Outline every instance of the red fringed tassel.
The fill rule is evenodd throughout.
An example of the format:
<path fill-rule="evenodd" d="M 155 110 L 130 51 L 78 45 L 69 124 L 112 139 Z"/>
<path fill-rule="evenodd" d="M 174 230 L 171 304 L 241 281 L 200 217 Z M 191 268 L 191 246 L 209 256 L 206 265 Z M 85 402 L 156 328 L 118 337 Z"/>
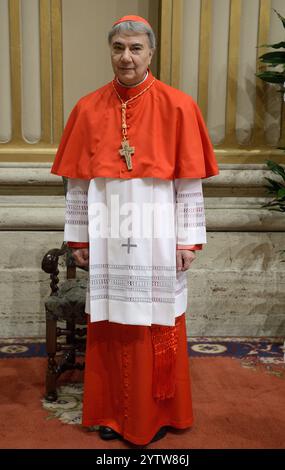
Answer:
<path fill-rule="evenodd" d="M 152 325 L 151 327 L 152 341 L 154 353 L 153 380 L 153 397 L 157 399 L 162 400 L 173 397 L 175 393 L 175 381 L 176 359 L 178 336 L 179 316 L 176 321 L 176 325 L 172 327 L 166 326 Z"/>

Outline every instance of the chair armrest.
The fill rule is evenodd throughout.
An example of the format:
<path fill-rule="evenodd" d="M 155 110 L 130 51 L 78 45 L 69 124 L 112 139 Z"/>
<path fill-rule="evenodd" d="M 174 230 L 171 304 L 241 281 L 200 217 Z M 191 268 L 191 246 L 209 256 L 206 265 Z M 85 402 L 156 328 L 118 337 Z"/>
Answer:
<path fill-rule="evenodd" d="M 48 251 L 44 256 L 42 260 L 42 270 L 49 274 L 54 274 L 57 272 L 58 268 L 59 257 L 62 256 L 67 253 L 68 249 L 67 244 L 63 243 L 60 249 L 55 248 Z"/>
<path fill-rule="evenodd" d="M 50 282 L 51 292 L 51 296 L 57 295 L 58 291 L 58 286 L 59 280 L 58 276 L 59 272 L 58 267 L 59 257 L 64 255 L 69 251 L 68 247 L 64 241 L 60 249 L 55 248 L 48 251 L 44 256 L 42 260 L 42 270 L 49 274 L 50 274 L 51 284 Z"/>

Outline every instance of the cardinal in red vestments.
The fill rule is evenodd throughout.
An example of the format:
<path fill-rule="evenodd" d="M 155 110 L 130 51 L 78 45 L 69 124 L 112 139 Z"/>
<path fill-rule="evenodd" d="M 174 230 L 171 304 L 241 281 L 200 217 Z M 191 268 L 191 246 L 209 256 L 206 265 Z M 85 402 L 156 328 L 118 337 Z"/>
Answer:
<path fill-rule="evenodd" d="M 69 178 L 66 205 L 65 239 L 73 251 L 73 255 L 79 266 L 89 266 L 89 281 L 86 299 L 88 326 L 84 385 L 83 426 L 98 426 L 101 439 L 123 439 L 133 444 L 146 445 L 164 437 L 171 428 L 189 429 L 193 422 L 191 392 L 185 318 L 188 286 L 186 272 L 195 258 L 195 251 L 200 250 L 206 241 L 206 233 L 201 179 L 218 174 L 218 170 L 212 146 L 199 108 L 190 96 L 163 83 L 154 77 L 149 68 L 156 47 L 154 33 L 148 21 L 141 17 L 130 15 L 122 18 L 113 25 L 108 38 L 115 77 L 111 82 L 80 99 L 72 110 L 63 134 L 52 169 L 52 173 Z M 120 224 L 129 203 L 137 208 L 128 218 L 129 231 L 124 230 L 115 236 L 112 231 L 117 215 Z M 144 211 L 147 204 L 160 209 L 147 219 Z M 101 207 L 108 211 L 108 217 L 96 218 Z M 137 212 L 143 215 L 139 233 L 138 226 Z M 174 230 L 174 236 L 165 236 L 168 227 Z M 115 210 L 112 203 L 116 197 L 119 201 Z M 105 235 L 97 232 L 98 222 Z"/>

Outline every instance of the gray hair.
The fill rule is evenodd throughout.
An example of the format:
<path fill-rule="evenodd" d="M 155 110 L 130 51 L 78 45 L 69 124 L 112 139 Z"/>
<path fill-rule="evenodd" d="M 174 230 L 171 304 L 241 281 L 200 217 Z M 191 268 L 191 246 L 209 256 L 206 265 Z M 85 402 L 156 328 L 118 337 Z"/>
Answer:
<path fill-rule="evenodd" d="M 110 46 L 113 36 L 119 33 L 129 32 L 136 33 L 143 33 L 147 35 L 148 37 L 150 48 L 155 50 L 156 46 L 156 38 L 154 33 L 151 27 L 148 27 L 145 23 L 139 22 L 129 21 L 125 21 L 123 22 L 118 24 L 113 27 L 112 28 L 108 35 L 108 41 Z"/>

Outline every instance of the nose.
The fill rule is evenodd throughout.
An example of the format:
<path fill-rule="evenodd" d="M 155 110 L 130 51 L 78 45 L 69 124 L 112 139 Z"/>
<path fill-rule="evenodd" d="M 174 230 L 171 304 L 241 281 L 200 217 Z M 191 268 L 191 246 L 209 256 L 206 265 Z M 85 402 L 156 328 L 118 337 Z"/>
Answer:
<path fill-rule="evenodd" d="M 121 56 L 121 60 L 125 62 L 130 62 L 131 60 L 131 54 L 129 49 L 127 47 L 123 52 Z"/>

